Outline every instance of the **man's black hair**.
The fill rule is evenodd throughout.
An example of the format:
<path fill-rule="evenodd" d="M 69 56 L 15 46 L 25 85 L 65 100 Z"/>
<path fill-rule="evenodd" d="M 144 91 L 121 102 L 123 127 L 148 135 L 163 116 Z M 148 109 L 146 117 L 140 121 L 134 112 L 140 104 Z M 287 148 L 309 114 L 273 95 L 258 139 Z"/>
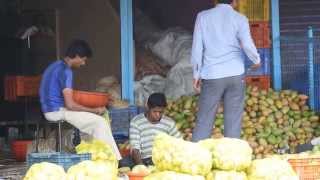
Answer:
<path fill-rule="evenodd" d="M 234 1 L 232 0 L 218 0 L 218 3 L 226 4 L 230 4 Z"/>
<path fill-rule="evenodd" d="M 89 58 L 92 57 L 92 51 L 89 45 L 86 41 L 77 39 L 72 41 L 66 51 L 65 56 L 65 57 L 74 58 L 78 55 L 78 56 L 82 58 L 85 57 Z"/>
<path fill-rule="evenodd" d="M 166 98 L 164 94 L 162 93 L 154 93 L 150 95 L 147 102 L 148 108 L 151 109 L 157 107 L 166 107 L 167 105 Z"/>

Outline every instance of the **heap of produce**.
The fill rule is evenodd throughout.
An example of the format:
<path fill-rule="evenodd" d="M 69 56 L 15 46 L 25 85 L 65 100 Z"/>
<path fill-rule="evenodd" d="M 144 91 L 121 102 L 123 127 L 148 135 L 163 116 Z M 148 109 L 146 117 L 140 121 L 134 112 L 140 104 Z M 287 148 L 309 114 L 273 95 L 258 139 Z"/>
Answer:
<path fill-rule="evenodd" d="M 40 162 L 42 163 L 37 163 L 32 165 L 28 170 L 24 178 L 24 180 L 57 180 L 57 179 L 61 180 L 65 180 L 66 178 L 66 174 L 62 166 L 57 165 L 52 163 L 44 162 Z"/>
<path fill-rule="evenodd" d="M 32 165 L 28 170 L 24 179 L 25 180 L 82 180 L 103 180 L 101 179 L 117 180 L 118 169 L 114 167 L 114 166 L 111 162 L 103 161 L 91 161 L 87 160 L 79 163 L 70 167 L 66 174 L 62 166 L 56 164 L 45 162 L 37 163 Z"/>
<path fill-rule="evenodd" d="M 210 152 L 205 148 L 196 143 L 194 143 L 175 138 L 165 134 L 160 134 L 155 137 L 153 145 L 152 155 L 152 159 L 158 171 L 166 171 L 166 170 L 189 174 L 192 175 L 205 175 L 209 173 L 211 169 L 212 165 L 212 156 Z"/>
<path fill-rule="evenodd" d="M 249 179 L 256 180 L 254 179 L 273 180 L 299 180 L 299 178 L 292 168 L 290 164 L 285 160 L 284 160 L 277 158 L 266 158 L 264 159 L 257 159 L 253 161 L 249 169 L 248 170 L 248 175 Z"/>
<path fill-rule="evenodd" d="M 265 90 L 260 90 L 256 87 L 249 86 L 246 90 L 245 111 L 243 115 L 242 132 L 242 139 L 247 140 L 253 149 L 254 157 L 261 158 L 271 154 L 277 153 L 279 149 L 290 149 L 290 153 L 294 153 L 297 145 L 307 143 L 314 137 L 320 136 L 320 125 L 319 116 L 317 115 L 306 105 L 308 97 L 295 91 L 290 90 L 274 91 L 273 89 Z M 197 104 L 198 96 L 184 96 L 175 101 L 170 101 L 166 109 L 165 114 L 175 120 L 178 128 L 183 134 L 185 140 L 190 140 L 192 136 L 192 130 L 195 125 L 196 113 L 198 109 Z M 215 122 L 215 126 L 212 133 L 212 137 L 216 138 L 223 137 L 223 123 L 224 119 L 223 114 L 223 104 L 218 109 Z"/>
<path fill-rule="evenodd" d="M 76 152 L 79 154 L 87 153 L 91 153 L 92 160 L 95 161 L 105 161 L 110 162 L 116 167 L 118 166 L 118 162 L 116 157 L 112 150 L 112 149 L 109 145 L 102 141 L 98 140 L 92 140 L 91 142 L 87 142 L 83 141 L 77 146 L 76 147 Z"/>
<path fill-rule="evenodd" d="M 115 165 L 110 162 L 104 161 L 92 161 L 86 160 L 88 161 L 83 161 L 75 165 L 70 167 L 67 172 L 67 179 L 65 180 L 101 180 L 105 179 L 112 180 L 118 180 L 118 169 L 113 166 Z"/>
<path fill-rule="evenodd" d="M 156 168 L 156 169 L 143 179 L 148 180 L 180 180 L 188 179 L 211 180 L 235 180 L 255 180 L 259 179 L 264 180 L 298 180 L 298 177 L 286 159 L 284 159 L 273 157 L 263 159 L 259 159 L 252 161 L 252 150 L 247 141 L 229 138 L 209 139 L 194 143 L 179 139 L 164 134 L 160 134 L 155 137 L 154 148 L 152 155 Z M 203 155 L 209 152 L 211 152 L 211 156 L 205 158 Z"/>
<path fill-rule="evenodd" d="M 230 171 L 214 170 L 212 173 L 207 176 L 207 180 L 247 180 L 247 176 L 245 172 Z"/>
<path fill-rule="evenodd" d="M 160 172 L 154 173 L 150 175 L 145 177 L 144 180 L 204 180 L 206 179 L 202 176 L 196 175 L 192 175 L 180 173 L 175 172 L 171 171 L 162 171 L 164 172 Z"/>
<path fill-rule="evenodd" d="M 218 139 L 210 139 L 204 140 L 199 142 L 200 145 L 208 149 L 212 154 L 212 159 L 213 167 L 214 169 L 225 170 L 232 171 L 230 170 L 239 171 L 244 171 L 251 165 L 252 155 L 252 149 L 246 141 L 238 139 L 230 138 L 220 138 Z"/>

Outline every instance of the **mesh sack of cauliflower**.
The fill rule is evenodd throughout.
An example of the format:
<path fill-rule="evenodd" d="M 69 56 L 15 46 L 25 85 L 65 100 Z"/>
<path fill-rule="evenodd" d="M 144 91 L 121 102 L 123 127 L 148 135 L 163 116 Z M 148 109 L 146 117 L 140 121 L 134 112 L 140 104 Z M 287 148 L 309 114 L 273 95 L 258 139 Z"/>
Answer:
<path fill-rule="evenodd" d="M 159 172 L 151 174 L 145 177 L 144 176 L 144 180 L 204 180 L 206 179 L 202 176 L 198 175 L 192 175 L 180 173 L 175 172 L 171 171 L 162 171 L 164 172 Z"/>
<path fill-rule="evenodd" d="M 214 170 L 211 174 L 210 172 L 206 177 L 206 180 L 247 180 L 247 176 L 245 172 L 229 171 Z"/>
<path fill-rule="evenodd" d="M 91 153 L 91 159 L 94 161 L 107 161 L 113 163 L 115 167 L 118 167 L 118 162 L 116 157 L 112 149 L 109 145 L 104 142 L 100 140 L 92 140 L 91 142 L 87 142 L 83 141 L 75 148 L 77 153 L 77 154 L 90 153 Z"/>
<path fill-rule="evenodd" d="M 132 168 L 131 172 L 135 174 L 149 175 L 150 174 L 154 172 L 156 172 L 156 170 L 155 166 L 150 166 L 140 165 L 136 165 Z"/>
<path fill-rule="evenodd" d="M 269 157 L 271 158 L 260 159 L 254 160 L 248 170 L 248 176 L 249 180 L 299 180 L 299 178 L 289 163 L 285 160 L 279 159 L 281 158 Z"/>
<path fill-rule="evenodd" d="M 46 162 L 41 162 L 43 163 L 37 163 L 32 165 L 28 170 L 24 178 L 24 180 L 57 180 L 57 179 L 61 180 L 65 180 L 66 178 L 66 174 L 63 168 L 63 167 L 60 166 L 55 164 Z"/>
<path fill-rule="evenodd" d="M 211 169 L 212 165 L 211 158 L 211 153 L 206 149 L 200 146 L 199 144 L 185 141 L 182 139 L 178 139 L 162 133 L 156 136 L 154 140 L 152 154 L 152 159 L 156 167 L 160 171 L 164 171 L 166 170 L 178 172 L 185 173 L 193 175 L 205 175 L 209 173 Z"/>
<path fill-rule="evenodd" d="M 214 169 L 227 170 L 231 170 L 242 171 L 249 167 L 251 163 L 252 159 L 252 149 L 248 143 L 249 142 L 247 142 L 243 140 L 231 138 L 221 138 L 217 139 L 210 139 L 204 140 L 199 142 L 200 145 L 206 148 L 212 153 L 212 157 L 213 167 Z"/>
<path fill-rule="evenodd" d="M 118 169 L 114 167 L 112 163 L 104 161 L 94 161 L 86 160 L 88 161 L 83 161 L 75 165 L 70 167 L 67 172 L 67 180 L 107 180 L 105 179 L 112 180 L 118 180 L 117 173 L 118 175 Z"/>

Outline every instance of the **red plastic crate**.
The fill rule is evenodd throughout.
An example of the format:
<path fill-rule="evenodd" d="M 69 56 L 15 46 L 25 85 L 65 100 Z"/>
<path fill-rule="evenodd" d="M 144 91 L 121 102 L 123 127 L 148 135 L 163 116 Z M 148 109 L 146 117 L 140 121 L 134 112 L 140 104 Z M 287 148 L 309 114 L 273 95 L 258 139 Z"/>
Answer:
<path fill-rule="evenodd" d="M 5 90 L 5 97 L 4 99 L 8 101 L 15 101 L 20 97 L 34 97 L 38 96 L 39 87 L 40 87 L 41 76 L 7 76 L 6 75 L 4 84 Z"/>
<path fill-rule="evenodd" d="M 41 76 L 16 76 L 16 84 L 17 92 L 16 90 L 17 96 L 38 96 L 39 87 L 40 87 Z"/>
<path fill-rule="evenodd" d="M 270 87 L 270 76 L 264 75 L 262 76 L 246 76 L 245 81 L 246 79 L 246 84 L 250 86 L 257 86 L 258 88 L 268 90 Z"/>
<path fill-rule="evenodd" d="M 268 21 L 252 21 L 254 22 L 250 22 L 250 28 L 251 34 L 257 48 L 269 48 L 271 47 L 270 32 L 270 26 Z"/>
<path fill-rule="evenodd" d="M 14 90 L 15 90 L 14 85 L 14 76 L 5 76 L 4 81 L 4 89 L 5 87 L 4 92 L 4 99 L 8 101 L 14 101 L 18 98 L 14 95 L 16 94 Z"/>

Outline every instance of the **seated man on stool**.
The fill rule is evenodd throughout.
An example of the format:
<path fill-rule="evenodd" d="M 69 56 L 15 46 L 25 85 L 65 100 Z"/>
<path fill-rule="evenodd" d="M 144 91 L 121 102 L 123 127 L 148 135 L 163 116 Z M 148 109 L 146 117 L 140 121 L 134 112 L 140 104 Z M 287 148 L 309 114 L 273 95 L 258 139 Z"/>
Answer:
<path fill-rule="evenodd" d="M 181 136 L 180 132 L 177 130 L 176 125 L 174 121 L 168 117 L 163 115 L 165 109 L 167 105 L 166 98 L 164 94 L 160 93 L 152 93 L 148 99 L 147 104 L 147 111 L 144 113 L 138 115 L 131 120 L 130 125 L 130 132 L 129 134 L 130 144 L 132 148 L 132 152 L 131 153 L 134 164 L 152 165 L 152 150 L 153 140 L 156 135 L 160 133 L 166 133 L 174 137 L 180 138 Z"/>
<path fill-rule="evenodd" d="M 111 146 L 118 160 L 122 158 L 121 157 L 113 137 L 110 126 L 109 126 L 101 115 L 106 111 L 106 107 L 91 108 L 80 105 L 73 100 L 73 73 L 72 69 L 75 69 L 85 65 L 88 58 L 92 57 L 92 51 L 88 44 L 82 40 L 74 40 L 69 46 L 65 54 L 65 56 L 62 60 L 58 60 L 49 65 L 44 72 L 42 78 L 40 86 L 40 99 L 42 112 L 43 112 L 46 119 L 50 121 L 58 121 L 63 120 L 73 125 L 81 131 L 93 136 L 95 138 L 103 141 Z"/>

